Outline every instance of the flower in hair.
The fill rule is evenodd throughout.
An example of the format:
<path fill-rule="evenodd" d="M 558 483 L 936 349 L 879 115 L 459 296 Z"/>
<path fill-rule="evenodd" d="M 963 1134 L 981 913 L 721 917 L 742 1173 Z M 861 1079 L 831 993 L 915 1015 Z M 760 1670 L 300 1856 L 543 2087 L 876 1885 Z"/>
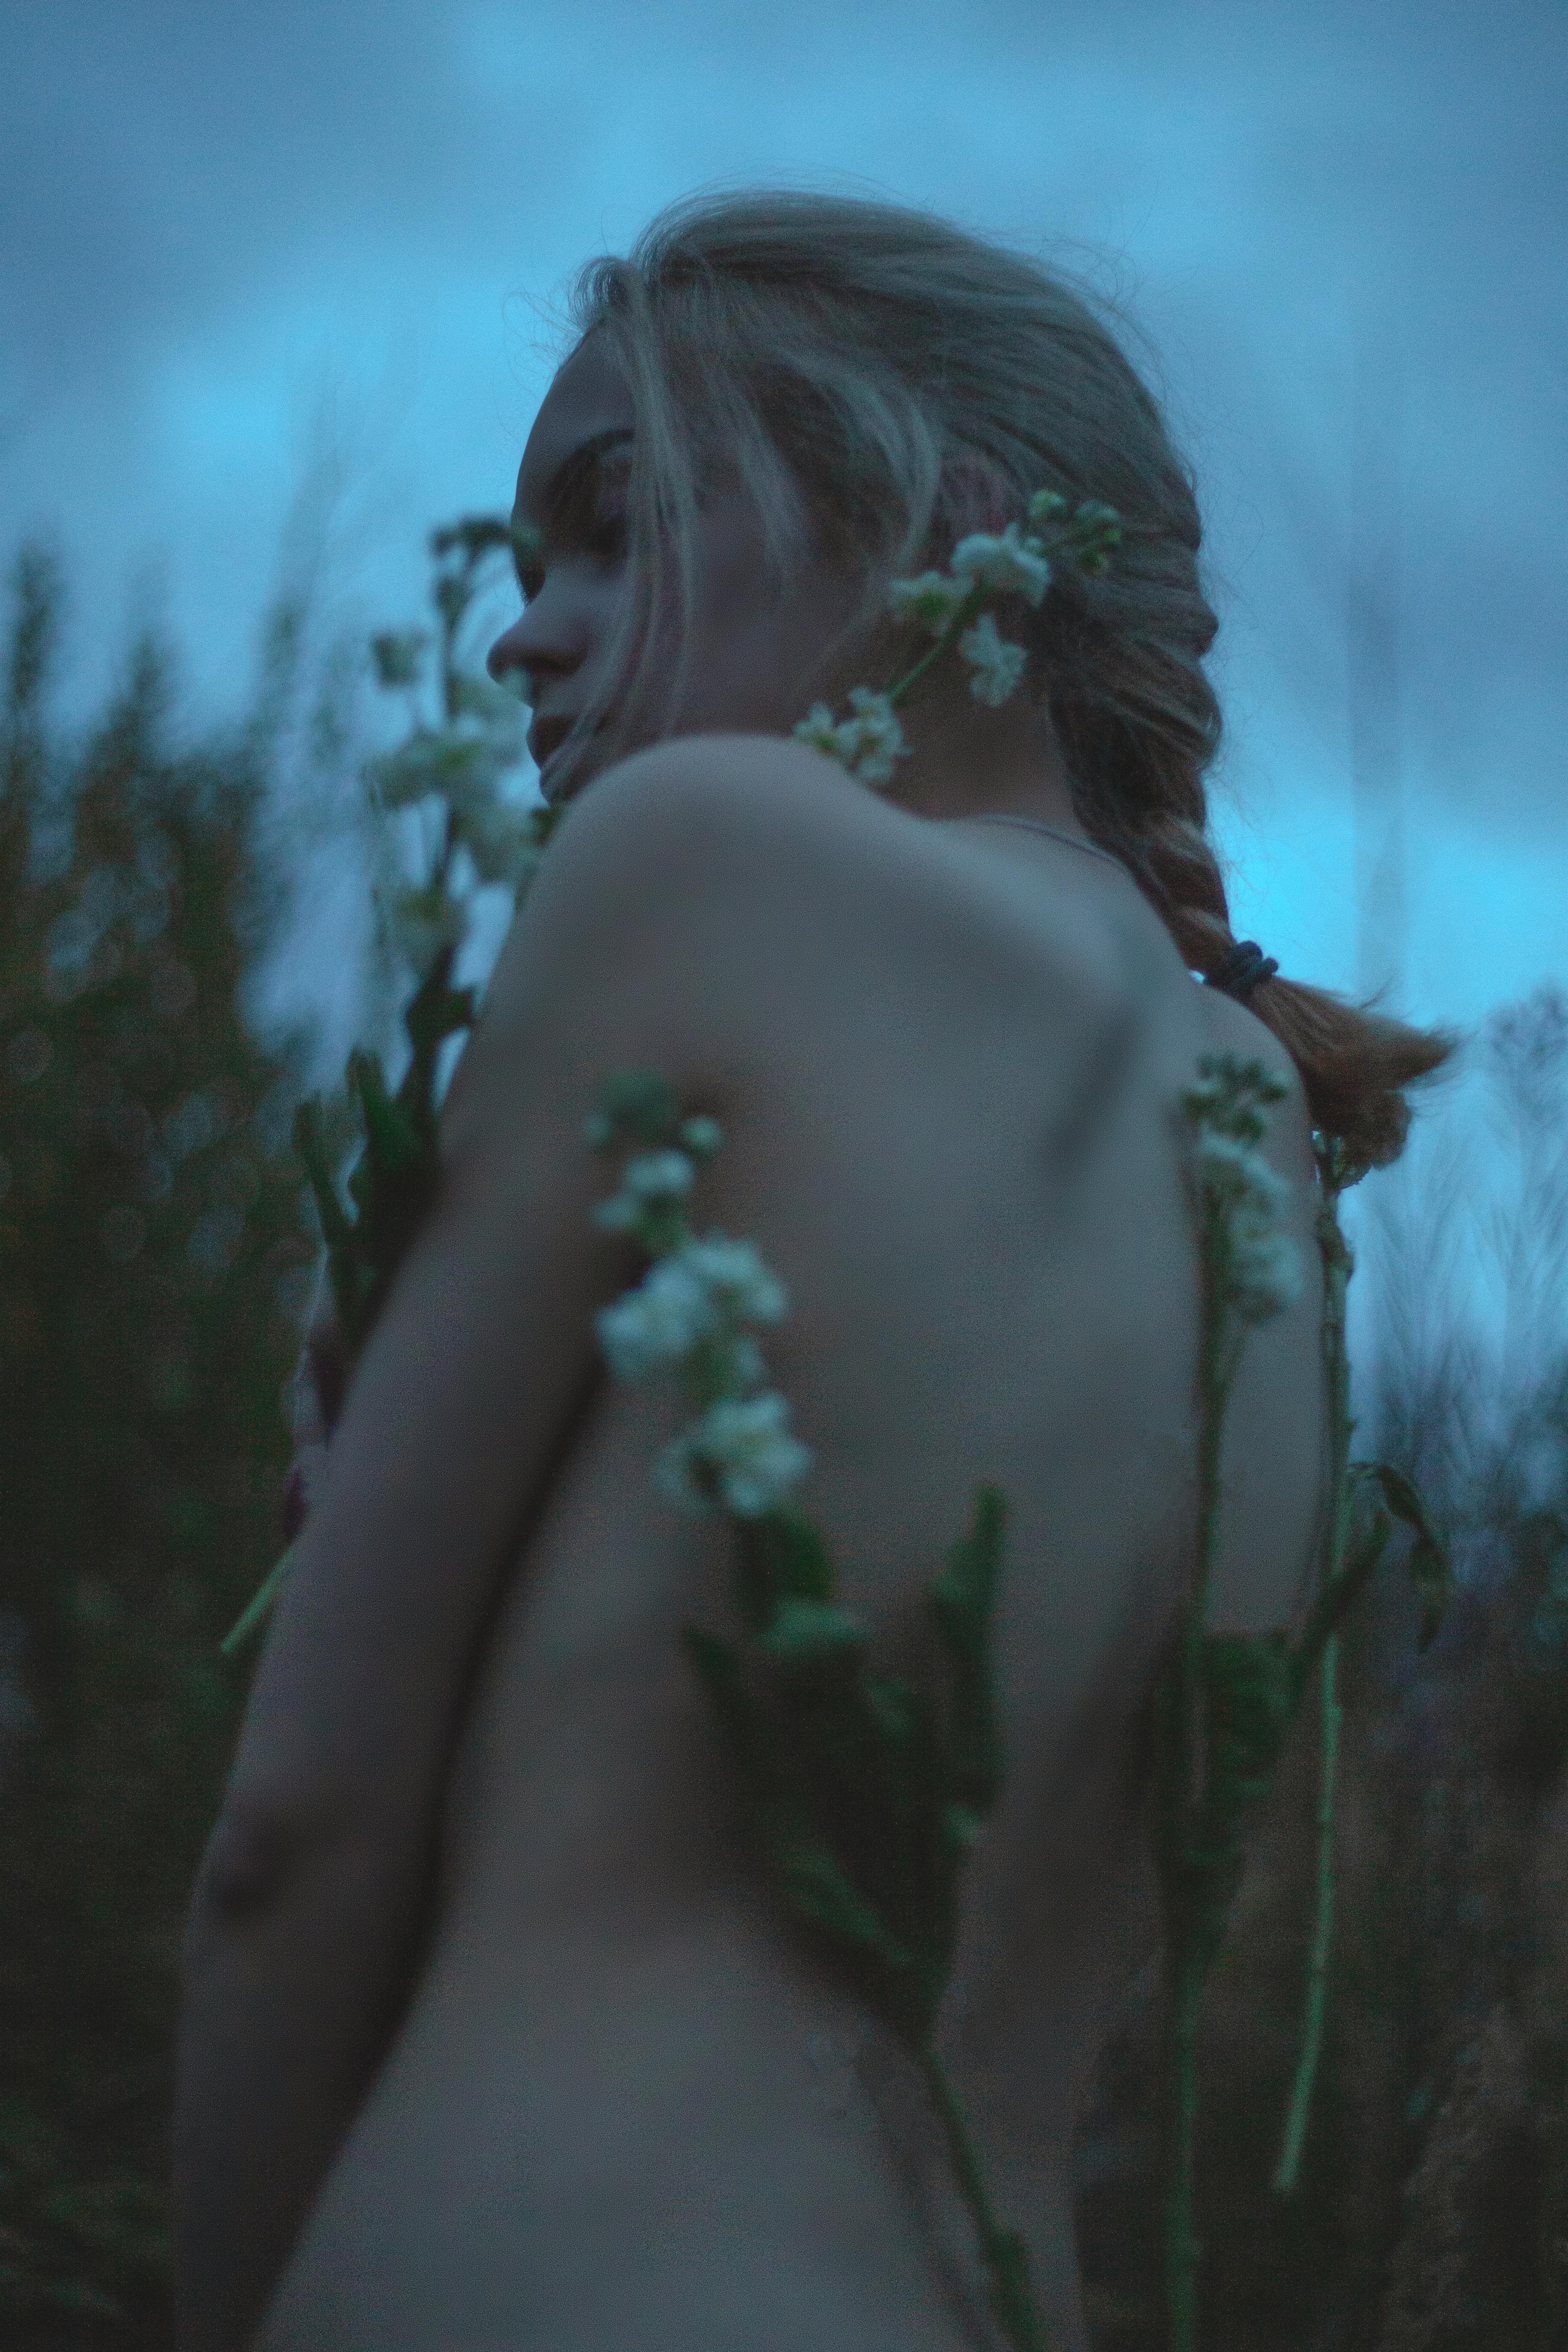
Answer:
<path fill-rule="evenodd" d="M 970 680 L 971 694 L 979 701 L 995 708 L 1009 699 L 1026 665 L 1025 647 L 1000 637 L 993 614 L 985 611 L 973 626 L 959 637 L 959 652 L 975 672 Z"/>
<path fill-rule="evenodd" d="M 1039 541 L 1022 537 L 1015 521 L 999 536 L 974 533 L 959 542 L 952 554 L 951 571 L 969 587 L 979 585 L 997 593 L 1020 592 L 1032 605 L 1038 606 L 1052 582 L 1052 569 Z"/>
<path fill-rule="evenodd" d="M 881 786 L 892 779 L 894 760 L 908 755 L 908 748 L 889 695 L 857 686 L 848 697 L 857 715 L 854 719 L 836 724 L 826 705 L 818 701 L 794 731 L 795 739 L 837 761 L 848 772 L 870 786 Z"/>
<path fill-rule="evenodd" d="M 888 593 L 888 609 L 897 618 L 913 621 L 940 638 L 972 593 L 970 583 L 932 570 L 914 578 L 890 582 Z"/>

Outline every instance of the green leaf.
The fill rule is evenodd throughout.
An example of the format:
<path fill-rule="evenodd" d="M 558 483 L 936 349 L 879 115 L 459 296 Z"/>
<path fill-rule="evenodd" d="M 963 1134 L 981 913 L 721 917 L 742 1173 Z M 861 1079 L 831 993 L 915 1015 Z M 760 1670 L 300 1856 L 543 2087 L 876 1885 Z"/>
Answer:
<path fill-rule="evenodd" d="M 777 1602 L 791 1600 L 830 1601 L 836 1586 L 833 1565 L 826 1541 L 807 1515 L 797 1506 L 783 1502 L 752 1522 L 765 1559 L 773 1593 Z"/>
<path fill-rule="evenodd" d="M 295 1152 L 304 1169 L 314 1197 L 324 1239 L 330 1251 L 340 1251 L 349 1243 L 352 1228 L 336 1190 L 327 1155 L 319 1096 L 311 1096 L 300 1100 L 294 1114 L 292 1137 Z"/>
<path fill-rule="evenodd" d="M 770 1627 L 759 1638 L 759 1646 L 774 1660 L 793 1667 L 850 1660 L 864 1654 L 868 1634 L 863 1622 L 840 1604 L 791 1597 L 781 1601 Z"/>
<path fill-rule="evenodd" d="M 447 1037 L 473 1025 L 476 1013 L 476 992 L 470 985 L 457 990 L 447 986 L 432 993 L 426 1003 L 423 989 L 411 1002 L 405 1014 L 405 1029 L 416 1053 L 427 1053 L 446 1041 Z"/>
<path fill-rule="evenodd" d="M 862 1895 L 824 1839 L 802 1819 L 796 1808 L 782 1806 L 771 1810 L 762 1825 L 769 1865 L 786 1903 L 796 1916 L 823 1931 L 848 1956 L 872 1956 L 895 1975 L 912 1969 L 913 1954 L 889 1931 L 873 1906 Z"/>
<path fill-rule="evenodd" d="M 1006 1503 L 999 1489 L 984 1485 L 977 1489 L 971 1531 L 952 1547 L 944 1571 L 931 1586 L 927 1598 L 948 1660 L 951 1711 L 950 1750 L 953 1793 L 980 1814 L 988 1811 L 995 1801 L 1003 1778 L 1003 1757 L 994 1693 L 991 1637 L 992 1615 L 1001 1571 Z"/>
<path fill-rule="evenodd" d="M 1321 1591 L 1309 1615 L 1293 1657 L 1299 1693 L 1303 1688 L 1329 1637 L 1333 1633 L 1379 1565 L 1393 1528 L 1393 1520 L 1379 1501 L 1352 1538 L 1340 1574 Z M 1350 1472 L 1355 1505 L 1377 1482 L 1361 1475 L 1371 1465 L 1354 1465 Z"/>
<path fill-rule="evenodd" d="M 472 988 L 454 989 L 447 983 L 457 949 L 449 944 L 439 952 L 404 1013 L 404 1024 L 413 1054 L 398 1089 L 395 1102 L 426 1143 L 434 1145 L 437 1132 L 437 1114 L 434 1095 L 436 1067 L 439 1048 L 447 1037 L 473 1025 L 476 998 Z"/>
<path fill-rule="evenodd" d="M 1451 1559 L 1415 1487 L 1404 1474 L 1385 1463 L 1355 1465 L 1376 1478 L 1390 1513 L 1412 1529 L 1414 1538 L 1407 1564 L 1408 1572 L 1421 1601 L 1422 1612 L 1418 1647 L 1427 1649 L 1436 1636 L 1455 1588 Z"/>
<path fill-rule="evenodd" d="M 1005 1518 L 1005 1500 L 1000 1490 L 986 1484 L 976 1490 L 971 1530 L 952 1547 L 945 1569 L 930 1589 L 930 1601 L 946 1639 L 974 1655 L 983 1653 L 1000 1572 Z"/>
<path fill-rule="evenodd" d="M 734 1522 L 737 1601 L 747 1633 L 760 1636 L 772 1622 L 777 1607 L 787 1598 L 828 1602 L 834 1593 L 834 1570 L 826 1541 L 806 1515 L 798 1507 L 784 1502 L 756 1517 Z"/>
<path fill-rule="evenodd" d="M 349 1056 L 347 1073 L 348 1086 L 359 1096 L 366 1137 L 366 1151 L 351 1180 L 350 1188 L 363 1211 L 374 1191 L 387 1177 L 394 1179 L 423 1164 L 426 1148 L 411 1118 L 390 1096 L 379 1056 L 358 1047 Z"/>

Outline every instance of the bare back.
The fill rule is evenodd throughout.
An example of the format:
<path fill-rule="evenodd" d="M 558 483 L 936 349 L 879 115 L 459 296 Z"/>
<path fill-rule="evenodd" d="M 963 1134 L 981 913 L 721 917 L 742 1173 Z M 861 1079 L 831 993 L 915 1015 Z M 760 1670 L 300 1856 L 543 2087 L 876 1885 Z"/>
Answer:
<path fill-rule="evenodd" d="M 697 1223 L 752 1238 L 788 1286 L 792 1308 L 767 1357 L 816 1463 L 800 1497 L 832 1541 L 844 1599 L 870 1620 L 878 1662 L 922 1671 L 921 1597 L 987 1479 L 1005 1490 L 1010 1517 L 997 1632 L 1008 1778 L 966 1881 L 965 1928 L 939 2037 L 1005 2222 L 1025 2231 L 1054 2344 L 1083 2346 L 1071 2237 L 1069 2143 L 1109 2004 L 1152 1949 L 1139 1773 L 1141 1709 L 1185 1577 L 1193 1518 L 1197 1277 L 1172 1105 L 1205 1049 L 1284 1055 L 1248 1014 L 1194 984 L 1127 876 L 1063 843 L 889 815 L 880 866 L 823 885 L 855 896 L 793 957 L 759 924 L 753 997 L 731 1017 L 753 1042 L 751 1081 L 697 1202 Z M 737 1833 L 735 1797 L 677 1632 L 683 1619 L 732 1630 L 724 1529 L 679 1515 L 650 1486 L 652 1457 L 680 1419 L 675 1395 L 605 1382 L 585 1409 L 492 1623 L 453 1758 L 427 1958 L 401 2028 L 317 2205 L 258 2341 L 268 2352 L 946 2352 L 999 2343 L 936 2135 L 894 2046 L 803 1952 L 758 1882 Z M 1302 1303 L 1252 1339 L 1233 1406 L 1215 1625 L 1258 1629 L 1296 1616 L 1316 1544 L 1324 1448 L 1307 1118 L 1294 1086 L 1270 1147 L 1291 1183 L 1310 1279 Z M 1093 1035 L 1065 1095 L 1058 1030 L 1076 1020 Z M 1076 944 L 1082 995 L 1062 989 L 1064 931 Z"/>

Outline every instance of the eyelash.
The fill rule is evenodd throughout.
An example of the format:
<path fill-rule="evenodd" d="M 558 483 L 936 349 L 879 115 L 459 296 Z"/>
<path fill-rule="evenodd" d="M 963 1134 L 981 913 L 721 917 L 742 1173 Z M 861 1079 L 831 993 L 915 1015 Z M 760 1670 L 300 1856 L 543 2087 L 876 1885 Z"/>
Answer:
<path fill-rule="evenodd" d="M 627 518 L 623 509 L 597 516 L 581 535 L 580 543 L 601 562 L 613 562 L 622 560 L 626 552 Z M 523 566 L 520 573 L 520 583 L 525 603 L 533 601 L 542 590 L 548 565 L 536 562 Z M 578 533 L 569 529 L 562 535 L 569 545 Z"/>

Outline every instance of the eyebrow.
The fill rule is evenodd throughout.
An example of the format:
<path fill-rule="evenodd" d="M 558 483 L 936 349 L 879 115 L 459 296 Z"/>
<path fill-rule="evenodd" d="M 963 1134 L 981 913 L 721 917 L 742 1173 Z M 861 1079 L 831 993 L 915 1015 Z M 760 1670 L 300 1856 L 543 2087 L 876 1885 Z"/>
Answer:
<path fill-rule="evenodd" d="M 542 499 L 542 530 L 548 531 L 563 507 L 595 476 L 605 456 L 612 449 L 635 438 L 632 427 L 612 427 L 590 436 L 575 446 L 554 469 Z M 521 581 L 521 558 L 514 558 L 520 568 Z"/>

